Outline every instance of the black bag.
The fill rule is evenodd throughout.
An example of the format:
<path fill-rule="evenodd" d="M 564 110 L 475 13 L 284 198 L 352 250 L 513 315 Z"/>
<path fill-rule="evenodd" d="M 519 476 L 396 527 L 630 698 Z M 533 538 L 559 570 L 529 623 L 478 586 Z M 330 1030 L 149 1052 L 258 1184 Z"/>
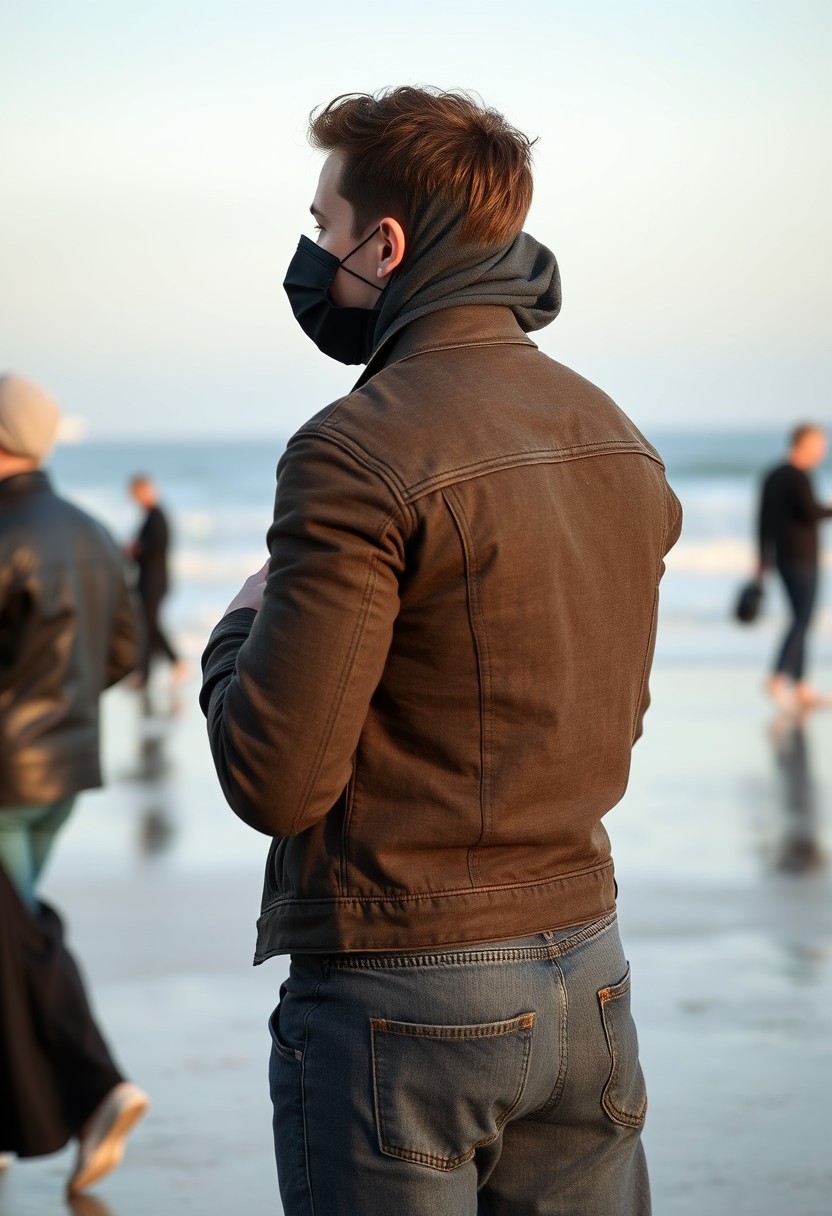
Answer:
<path fill-rule="evenodd" d="M 752 623 L 759 614 L 764 594 L 763 584 L 760 579 L 755 579 L 742 586 L 736 602 L 734 613 L 737 620 L 743 623 Z"/>

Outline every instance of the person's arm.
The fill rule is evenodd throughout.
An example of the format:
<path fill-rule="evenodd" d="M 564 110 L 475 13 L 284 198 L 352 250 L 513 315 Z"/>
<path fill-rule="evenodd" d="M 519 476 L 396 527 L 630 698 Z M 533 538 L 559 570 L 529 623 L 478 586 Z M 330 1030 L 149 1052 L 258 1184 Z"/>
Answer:
<path fill-rule="evenodd" d="M 795 470 L 796 474 L 793 478 L 793 504 L 795 512 L 804 522 L 817 522 L 822 519 L 832 517 L 832 505 L 825 505 L 817 502 L 814 495 L 810 479 L 806 473 L 801 470 Z"/>
<path fill-rule="evenodd" d="M 149 511 L 132 547 L 131 555 L 135 560 L 144 565 L 164 561 L 169 543 L 169 531 L 167 521 L 160 508 L 154 507 Z"/>
<path fill-rule="evenodd" d="M 762 579 L 767 571 L 774 565 L 775 557 L 775 544 L 769 483 L 767 479 L 761 488 L 758 515 L 758 549 L 757 578 Z"/>
<path fill-rule="evenodd" d="M 279 466 L 274 518 L 268 537 L 270 559 L 262 605 L 256 614 L 245 608 L 230 612 L 213 631 L 203 658 L 204 683 L 199 701 L 206 715 L 212 755 L 224 795 L 237 816 L 272 837 L 297 834 L 328 813 L 351 778 L 353 756 L 388 653 L 398 606 L 398 580 L 404 564 L 404 535 L 407 512 L 393 487 L 363 454 L 315 433 L 302 433 L 292 441 Z"/>
<path fill-rule="evenodd" d="M 167 520 L 161 509 L 157 507 L 152 511 L 148 524 L 148 529 L 145 538 L 145 552 L 157 560 L 164 560 L 167 553 L 169 542 L 169 530 Z"/>

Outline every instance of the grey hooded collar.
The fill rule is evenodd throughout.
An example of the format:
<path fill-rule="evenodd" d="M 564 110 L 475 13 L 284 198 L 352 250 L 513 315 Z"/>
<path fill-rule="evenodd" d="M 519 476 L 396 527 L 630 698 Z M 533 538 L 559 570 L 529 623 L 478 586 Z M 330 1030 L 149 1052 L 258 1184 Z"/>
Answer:
<path fill-rule="evenodd" d="M 522 231 L 511 244 L 489 249 L 460 241 L 461 215 L 448 216 L 447 207 L 439 200 L 432 200 L 415 219 L 405 262 L 392 278 L 379 304 L 374 353 L 358 383 L 364 383 L 383 361 L 392 338 L 413 320 L 443 309 L 471 305 L 495 305 L 510 308 L 522 330 L 528 332 L 545 327 L 559 314 L 561 303 L 560 276 L 553 252 Z"/>

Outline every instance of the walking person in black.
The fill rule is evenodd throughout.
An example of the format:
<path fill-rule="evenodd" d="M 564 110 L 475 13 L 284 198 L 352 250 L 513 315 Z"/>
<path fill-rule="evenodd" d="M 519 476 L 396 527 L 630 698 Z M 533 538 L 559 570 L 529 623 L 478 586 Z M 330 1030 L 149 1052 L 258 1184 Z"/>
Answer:
<path fill-rule="evenodd" d="M 170 531 L 167 519 L 159 504 L 157 487 L 147 475 L 136 475 L 130 480 L 130 495 L 146 512 L 144 520 L 135 540 L 127 549 L 138 568 L 137 590 L 141 605 L 144 622 L 144 635 L 140 677 L 141 686 L 147 686 L 153 655 L 164 654 L 173 666 L 174 678 L 178 680 L 184 678 L 187 668 L 178 656 L 160 625 L 158 618 L 162 603 L 169 589 L 168 558 Z"/>
<path fill-rule="evenodd" d="M 806 637 L 811 621 L 818 588 L 819 564 L 818 521 L 832 516 L 832 507 L 817 503 L 808 473 L 825 459 L 828 443 L 824 430 L 816 424 L 804 423 L 793 430 L 786 462 L 768 473 L 763 483 L 759 521 L 760 575 L 776 565 L 792 608 L 793 618 L 786 632 L 767 686 L 770 694 L 782 708 L 812 708 L 832 703 L 816 691 L 805 679 Z"/>

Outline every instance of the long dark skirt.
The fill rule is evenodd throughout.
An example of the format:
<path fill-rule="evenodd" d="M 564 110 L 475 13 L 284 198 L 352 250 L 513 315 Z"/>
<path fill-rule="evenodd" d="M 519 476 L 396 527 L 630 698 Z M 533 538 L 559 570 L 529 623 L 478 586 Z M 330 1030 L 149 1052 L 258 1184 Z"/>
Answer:
<path fill-rule="evenodd" d="M 79 1130 L 103 1097 L 123 1079 L 94 1021 L 77 966 L 64 944 L 62 922 L 55 911 L 42 903 L 37 917 L 30 913 L 0 865 L 0 1152 L 12 1152 L 21 1157 L 41 1156 L 60 1150 Z"/>

